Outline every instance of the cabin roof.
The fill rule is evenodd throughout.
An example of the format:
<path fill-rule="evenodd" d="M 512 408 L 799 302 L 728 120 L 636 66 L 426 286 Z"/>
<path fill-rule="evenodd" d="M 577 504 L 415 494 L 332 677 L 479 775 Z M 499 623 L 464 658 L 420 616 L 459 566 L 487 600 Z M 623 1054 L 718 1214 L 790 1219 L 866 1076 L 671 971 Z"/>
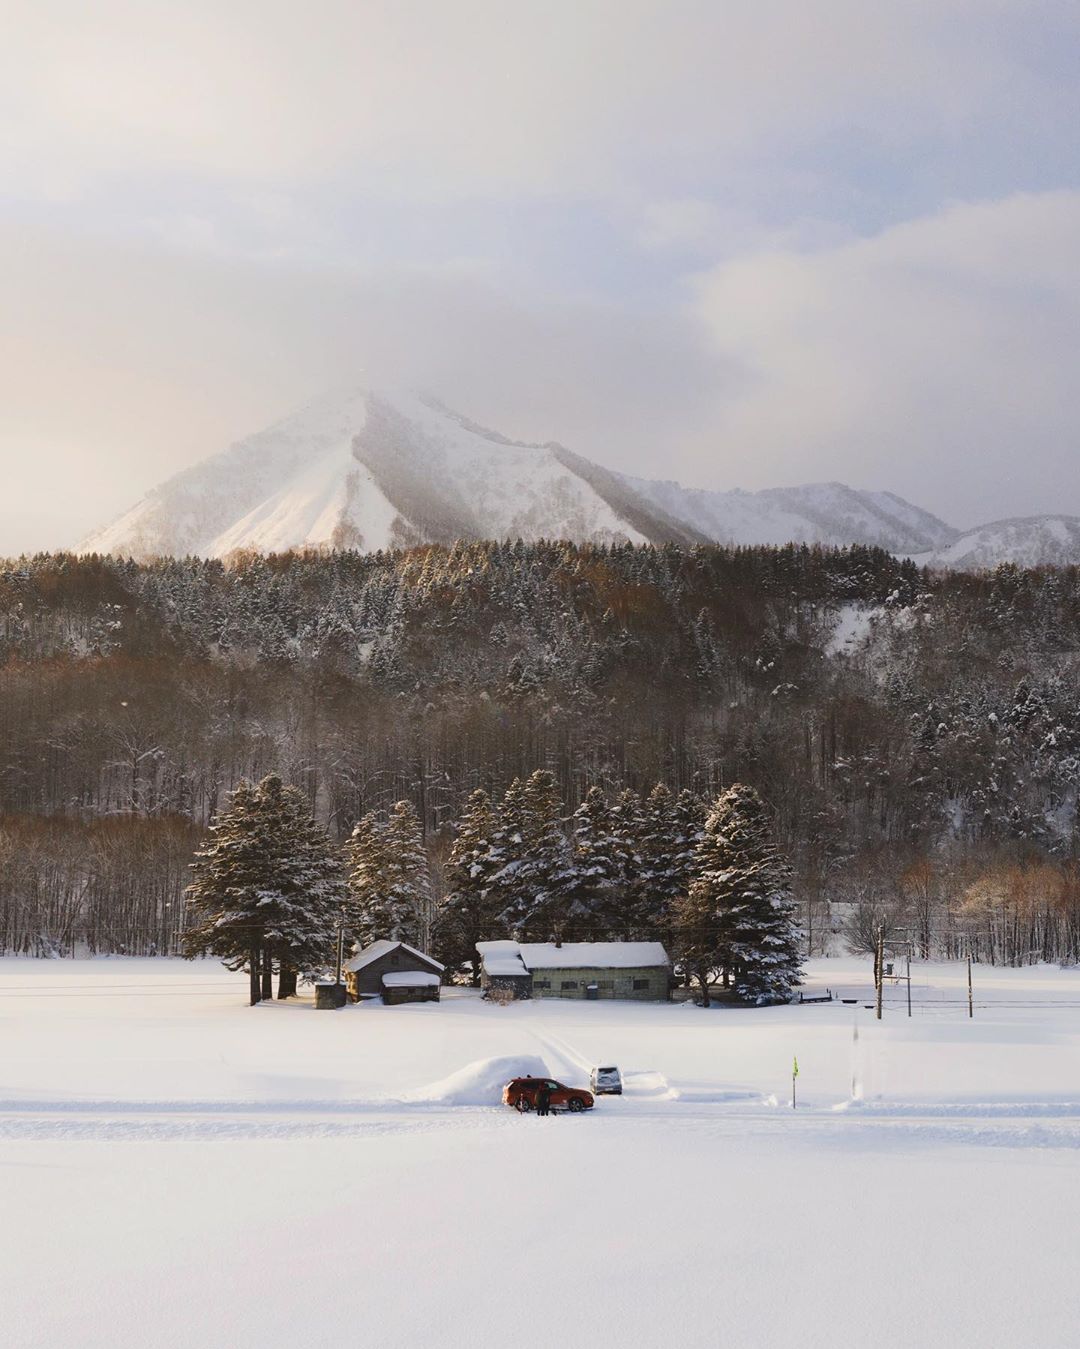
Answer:
<path fill-rule="evenodd" d="M 346 962 L 344 968 L 350 972 L 357 972 L 398 948 L 401 948 L 428 966 L 441 973 L 445 967 L 431 957 L 401 941 L 380 939 L 358 952 Z"/>

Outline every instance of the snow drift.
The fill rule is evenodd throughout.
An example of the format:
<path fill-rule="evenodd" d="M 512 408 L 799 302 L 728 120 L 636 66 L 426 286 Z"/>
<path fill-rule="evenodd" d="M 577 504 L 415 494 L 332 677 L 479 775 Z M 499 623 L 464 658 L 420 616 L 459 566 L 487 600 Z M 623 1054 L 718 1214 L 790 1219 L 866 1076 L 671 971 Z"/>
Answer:
<path fill-rule="evenodd" d="M 475 1060 L 444 1079 L 403 1094 L 400 1098 L 404 1103 L 446 1106 L 488 1106 L 501 1104 L 503 1087 L 513 1078 L 526 1076 L 543 1077 L 550 1076 L 548 1067 L 542 1058 L 535 1056 L 507 1056 Z"/>

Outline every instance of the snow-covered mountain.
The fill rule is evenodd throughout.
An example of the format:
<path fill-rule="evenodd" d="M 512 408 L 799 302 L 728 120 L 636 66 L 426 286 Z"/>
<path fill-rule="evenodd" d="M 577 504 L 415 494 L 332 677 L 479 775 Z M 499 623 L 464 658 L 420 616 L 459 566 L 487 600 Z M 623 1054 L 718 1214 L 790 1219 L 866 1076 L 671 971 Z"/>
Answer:
<path fill-rule="evenodd" d="M 932 567 L 959 570 L 987 570 L 1007 561 L 1023 567 L 1046 565 L 1080 565 L 1080 516 L 1055 515 L 995 521 L 963 533 L 946 546 L 914 558 L 918 563 Z"/>
<path fill-rule="evenodd" d="M 811 484 L 798 487 L 769 489 L 756 492 L 690 489 L 673 482 L 630 481 L 643 496 L 673 517 L 684 521 L 713 541 L 737 544 L 783 544 L 789 541 L 840 545 L 854 543 L 874 545 L 896 552 L 908 551 L 907 540 L 923 539 L 922 549 L 931 550 L 947 546 L 958 532 L 933 515 L 891 493 L 859 491 L 838 483 Z"/>
<path fill-rule="evenodd" d="M 527 445 L 481 427 L 431 398 L 414 393 L 356 390 L 322 399 L 163 483 L 115 522 L 85 539 L 79 550 L 145 557 L 194 554 L 221 557 L 243 547 L 268 552 L 304 547 L 354 547 L 367 551 L 461 538 L 567 538 L 580 541 L 771 543 L 875 544 L 897 552 L 920 553 L 946 548 L 958 533 L 932 515 L 891 494 L 856 491 L 836 483 L 755 492 L 701 490 L 632 478 L 602 467 L 554 443 Z"/>

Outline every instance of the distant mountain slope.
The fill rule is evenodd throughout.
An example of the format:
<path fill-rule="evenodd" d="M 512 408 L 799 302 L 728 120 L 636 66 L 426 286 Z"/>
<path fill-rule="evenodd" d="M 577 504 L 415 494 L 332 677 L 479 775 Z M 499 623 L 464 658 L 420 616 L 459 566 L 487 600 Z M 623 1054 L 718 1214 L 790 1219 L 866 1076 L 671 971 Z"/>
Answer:
<path fill-rule="evenodd" d="M 653 508 L 618 477 L 557 447 L 513 442 L 415 394 L 357 391 L 320 400 L 163 483 L 115 522 L 85 539 L 79 551 L 146 556 L 192 554 L 221 557 L 241 547 L 273 552 L 308 546 L 352 547 L 369 551 L 460 538 L 560 538 L 639 542 L 699 542 L 701 537 Z"/>
<path fill-rule="evenodd" d="M 576 541 L 771 544 L 803 542 L 831 545 L 872 544 L 905 554 L 945 548 L 957 532 L 930 514 L 889 493 L 860 492 L 836 483 L 757 492 L 707 491 L 636 479 L 603 467 L 557 444 L 526 444 L 488 430 L 430 398 L 413 393 L 358 390 L 320 400 L 165 482 L 112 524 L 85 539 L 79 550 L 146 557 L 162 554 L 221 557 L 241 548 L 278 552 L 301 547 L 350 547 L 368 551 L 462 538 L 564 538 Z"/>
<path fill-rule="evenodd" d="M 782 544 L 793 541 L 839 546 L 855 543 L 879 546 L 894 552 L 930 550 L 949 544 L 958 532 L 934 516 L 890 493 L 858 491 L 838 483 L 812 484 L 799 487 L 770 489 L 755 492 L 690 489 L 673 482 L 650 482 L 633 480 L 633 485 L 653 504 L 686 522 L 715 542 L 739 544 Z M 912 540 L 923 541 L 912 547 Z"/>
<path fill-rule="evenodd" d="M 958 536 L 948 546 L 915 558 L 921 565 L 958 570 L 988 569 L 1009 561 L 1024 568 L 1045 565 L 1080 565 L 1080 517 L 1056 515 L 1002 520 L 980 526 Z"/>

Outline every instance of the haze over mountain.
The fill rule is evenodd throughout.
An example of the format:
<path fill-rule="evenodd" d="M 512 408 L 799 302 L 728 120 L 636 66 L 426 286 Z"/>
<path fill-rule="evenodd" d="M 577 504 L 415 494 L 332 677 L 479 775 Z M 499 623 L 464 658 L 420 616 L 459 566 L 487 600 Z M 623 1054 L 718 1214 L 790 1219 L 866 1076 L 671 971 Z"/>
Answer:
<path fill-rule="evenodd" d="M 927 512 L 887 492 L 862 492 L 834 483 L 755 492 L 702 490 L 630 477 L 605 468 L 557 444 L 524 444 L 479 426 L 424 394 L 355 390 L 326 397 L 163 483 L 115 522 L 86 539 L 79 550 L 147 557 L 160 554 L 223 557 L 238 549 L 278 551 L 302 547 L 351 547 L 369 551 L 428 542 L 450 543 L 459 538 L 562 538 L 610 542 L 779 544 L 792 541 L 828 544 L 871 543 L 895 552 L 920 553 L 951 546 L 958 532 Z"/>

